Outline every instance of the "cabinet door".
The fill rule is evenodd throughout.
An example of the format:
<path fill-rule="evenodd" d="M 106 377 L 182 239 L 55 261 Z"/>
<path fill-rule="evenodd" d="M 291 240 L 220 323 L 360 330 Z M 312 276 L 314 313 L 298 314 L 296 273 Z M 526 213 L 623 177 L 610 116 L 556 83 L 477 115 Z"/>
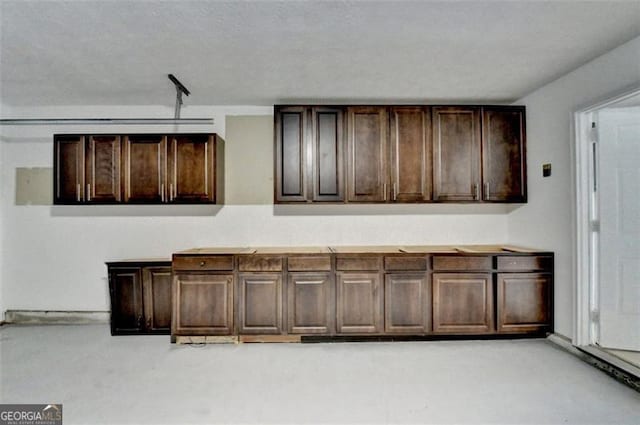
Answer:
<path fill-rule="evenodd" d="M 422 202 L 431 200 L 432 184 L 431 128 L 431 118 L 429 108 L 415 107 L 397 107 L 391 109 L 390 123 L 391 159 L 391 199 L 395 202 Z"/>
<path fill-rule="evenodd" d="M 86 201 L 94 203 L 107 203 L 120 202 L 121 198 L 120 170 L 121 152 L 121 145 L 120 136 L 112 135 L 97 135 L 88 137 L 86 163 L 87 177 L 86 175 L 87 186 Z"/>
<path fill-rule="evenodd" d="M 520 202 L 526 202 L 526 172 L 524 107 L 496 107 L 494 108 L 483 108 L 482 130 L 483 186 L 483 199 L 487 201 Z"/>
<path fill-rule="evenodd" d="M 142 269 L 144 301 L 144 306 L 145 326 L 147 331 L 153 333 L 169 333 L 171 325 L 171 267 L 146 267 Z"/>
<path fill-rule="evenodd" d="M 312 132 L 311 145 L 313 197 L 312 201 L 344 201 L 344 166 L 343 162 L 344 152 L 344 109 L 334 108 L 314 107 L 312 111 Z"/>
<path fill-rule="evenodd" d="M 175 274 L 173 278 L 173 294 L 172 335 L 231 335 L 233 331 L 233 274 Z"/>
<path fill-rule="evenodd" d="M 533 332 L 547 330 L 551 331 L 552 303 L 552 280 L 550 274 L 540 273 L 498 273 L 497 278 L 497 326 L 498 332 L 508 333 Z"/>
<path fill-rule="evenodd" d="M 301 107 L 284 107 L 276 109 L 275 114 L 275 185 L 275 202 L 306 202 L 308 198 L 307 193 L 308 170 L 307 147 L 308 134 L 307 117 L 307 108 Z"/>
<path fill-rule="evenodd" d="M 288 306 L 288 332 L 292 334 L 329 334 L 334 332 L 335 305 L 332 301 L 334 297 L 333 282 L 329 273 L 289 273 L 288 278 L 287 302 Z"/>
<path fill-rule="evenodd" d="M 123 160 L 124 170 L 124 201 L 132 203 L 156 203 L 165 202 L 166 189 L 165 184 L 166 156 L 166 137 L 161 135 L 131 135 L 124 138 Z"/>
<path fill-rule="evenodd" d="M 282 298 L 282 273 L 239 273 L 239 331 L 243 334 L 281 334 L 283 329 L 282 323 L 283 319 Z"/>
<path fill-rule="evenodd" d="M 485 273 L 472 274 L 468 273 L 434 273 L 432 277 L 433 283 L 433 326 L 434 332 L 466 333 L 488 333 L 493 331 L 493 296 L 491 274 Z"/>
<path fill-rule="evenodd" d="M 348 112 L 348 122 L 347 127 L 348 131 L 347 146 L 348 157 L 347 164 L 348 182 L 347 186 L 349 202 L 383 202 L 387 200 L 387 169 L 388 113 L 385 107 L 349 107 Z"/>
<path fill-rule="evenodd" d="M 433 134 L 434 200 L 439 201 L 467 201 L 480 200 L 480 163 L 481 125 L 479 108 L 473 107 L 432 107 Z"/>
<path fill-rule="evenodd" d="M 215 202 L 215 136 L 207 134 L 184 134 L 171 136 L 169 144 L 168 163 L 168 201 L 179 203 L 208 203 Z"/>
<path fill-rule="evenodd" d="M 383 304 L 383 295 L 380 289 L 380 275 L 376 273 L 359 273 L 337 272 L 337 290 L 336 305 L 337 333 L 350 334 L 378 333 L 383 331 L 383 318 L 382 314 Z"/>
<path fill-rule="evenodd" d="M 140 268 L 114 268 L 110 270 L 109 279 L 111 302 L 111 335 L 122 334 L 140 333 L 144 330 L 143 315 L 143 295 Z"/>
<path fill-rule="evenodd" d="M 430 321 L 431 303 L 428 285 L 428 278 L 425 274 L 415 273 L 395 273 L 385 275 L 385 288 L 384 292 L 385 306 L 385 333 L 401 333 L 422 334 L 430 331 L 431 325 Z"/>
<path fill-rule="evenodd" d="M 84 136 L 72 136 L 55 136 L 54 141 L 54 204 L 73 204 L 82 202 L 84 198 L 85 154 L 85 140 Z"/>

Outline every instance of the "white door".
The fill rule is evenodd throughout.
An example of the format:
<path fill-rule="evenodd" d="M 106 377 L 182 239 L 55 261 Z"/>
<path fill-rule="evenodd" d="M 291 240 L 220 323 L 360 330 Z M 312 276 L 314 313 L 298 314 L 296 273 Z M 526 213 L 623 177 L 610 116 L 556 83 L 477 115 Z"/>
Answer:
<path fill-rule="evenodd" d="M 600 312 L 599 335 L 599 345 L 608 348 L 640 351 L 640 107 L 604 109 L 598 113 L 598 158 L 596 170 L 597 191 L 600 222 L 599 247 L 599 304 Z"/>

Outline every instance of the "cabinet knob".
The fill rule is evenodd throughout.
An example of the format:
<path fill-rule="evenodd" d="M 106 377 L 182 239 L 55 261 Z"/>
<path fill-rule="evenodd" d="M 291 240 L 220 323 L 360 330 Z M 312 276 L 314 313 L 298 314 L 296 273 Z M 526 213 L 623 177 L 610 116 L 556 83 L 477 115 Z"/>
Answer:
<path fill-rule="evenodd" d="M 199 265 L 201 266 L 199 267 L 204 267 L 206 263 L 204 262 L 206 261 L 201 261 Z"/>

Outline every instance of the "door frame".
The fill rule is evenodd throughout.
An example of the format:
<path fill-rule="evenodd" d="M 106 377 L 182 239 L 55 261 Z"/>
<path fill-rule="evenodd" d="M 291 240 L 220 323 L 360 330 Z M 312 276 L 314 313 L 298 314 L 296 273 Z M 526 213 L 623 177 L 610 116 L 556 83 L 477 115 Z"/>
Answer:
<path fill-rule="evenodd" d="M 574 312 L 574 333 L 572 341 L 573 346 L 589 348 L 590 352 L 597 348 L 596 344 L 598 336 L 599 291 L 598 278 L 598 233 L 592 229 L 592 223 L 598 219 L 597 202 L 596 194 L 593 190 L 593 186 L 597 173 L 594 167 L 597 151 L 595 132 L 591 128 L 591 124 L 597 117 L 598 111 L 634 96 L 640 95 L 640 86 L 635 85 L 620 92 L 611 94 L 602 100 L 576 110 L 574 114 L 574 142 L 572 146 L 574 162 L 575 196 L 575 214 L 574 239 L 575 245 L 574 270 L 576 278 L 576 286 Z"/>

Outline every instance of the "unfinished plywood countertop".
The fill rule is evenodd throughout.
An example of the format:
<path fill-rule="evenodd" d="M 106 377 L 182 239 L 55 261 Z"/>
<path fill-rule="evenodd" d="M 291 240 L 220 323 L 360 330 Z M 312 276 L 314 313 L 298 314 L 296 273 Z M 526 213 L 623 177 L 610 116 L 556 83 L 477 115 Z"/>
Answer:
<path fill-rule="evenodd" d="M 342 246 L 298 247 L 231 247 L 227 248 L 221 247 L 213 247 L 195 248 L 178 252 L 174 255 L 249 255 L 253 254 L 262 255 L 269 254 L 276 255 L 299 254 L 385 254 L 402 253 L 429 254 L 500 254 L 517 253 L 528 254 L 542 252 L 544 250 L 510 245 L 393 245 L 381 246 L 371 245 L 369 246 Z"/>

